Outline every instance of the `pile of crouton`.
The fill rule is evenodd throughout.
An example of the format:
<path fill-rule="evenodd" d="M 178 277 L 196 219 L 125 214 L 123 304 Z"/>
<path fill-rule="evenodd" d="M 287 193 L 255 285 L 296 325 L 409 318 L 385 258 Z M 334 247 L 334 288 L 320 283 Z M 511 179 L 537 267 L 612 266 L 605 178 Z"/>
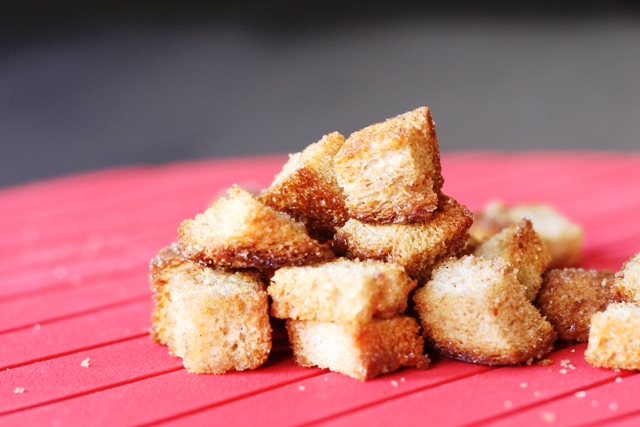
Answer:
<path fill-rule="evenodd" d="M 234 185 L 206 211 L 180 224 L 178 241 L 159 252 L 149 265 L 154 304 L 150 337 L 167 348 L 190 372 L 219 374 L 235 370 L 255 369 L 266 362 L 272 349 L 273 319 L 283 319 L 294 359 L 299 365 L 326 368 L 363 381 L 405 367 L 428 368 L 434 351 L 459 360 L 492 365 L 530 364 L 552 351 L 555 340 L 588 341 L 587 360 L 597 366 L 640 369 L 640 349 L 627 344 L 639 338 L 640 256 L 633 257 L 618 274 L 574 268 L 579 260 L 583 230 L 546 205 L 506 206 L 496 201 L 474 216 L 465 206 L 442 192 L 443 182 L 438 141 L 429 108 L 422 107 L 353 133 L 346 139 L 335 131 L 291 157 L 270 186 L 257 196 Z"/>

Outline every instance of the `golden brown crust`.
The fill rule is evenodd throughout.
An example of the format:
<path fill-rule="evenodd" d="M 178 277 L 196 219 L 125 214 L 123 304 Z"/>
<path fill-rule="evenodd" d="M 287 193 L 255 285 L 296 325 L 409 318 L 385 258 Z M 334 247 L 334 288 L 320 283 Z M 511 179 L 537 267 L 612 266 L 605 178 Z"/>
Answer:
<path fill-rule="evenodd" d="M 640 370 L 640 324 L 640 307 L 632 303 L 614 303 L 609 305 L 605 311 L 596 313 L 591 317 L 591 327 L 588 342 L 588 346 L 585 352 L 585 358 L 588 363 L 597 367 L 616 369 Z"/>
<path fill-rule="evenodd" d="M 519 281 L 525 288 L 525 293 L 530 301 L 534 300 L 542 283 L 542 275 L 547 268 L 551 260 L 551 254 L 547 246 L 540 238 L 533 228 L 531 221 L 523 218 L 521 221 L 504 229 L 484 242 L 474 251 L 474 255 L 481 256 L 489 259 L 502 258 L 507 261 L 516 272 Z"/>
<path fill-rule="evenodd" d="M 338 131 L 325 136 L 319 141 L 307 147 L 303 152 L 292 155 L 272 184 L 258 199 L 265 204 L 279 211 L 284 212 L 305 225 L 311 237 L 323 242 L 332 238 L 336 227 L 342 226 L 348 218 L 348 213 L 344 203 L 344 196 L 335 176 L 333 165 L 333 158 L 344 143 L 344 138 Z"/>
<path fill-rule="evenodd" d="M 620 271 L 615 274 L 615 285 L 618 290 L 627 297 L 628 300 L 636 303 L 640 303 L 640 253 L 634 255 L 624 263 Z"/>
<path fill-rule="evenodd" d="M 428 108 L 422 107 L 365 128 L 351 134 L 335 157 L 335 170 L 338 181 L 346 197 L 345 201 L 350 217 L 363 222 L 376 223 L 409 223 L 427 220 L 438 205 L 438 192 L 443 185 L 438 144 L 435 127 Z"/>
<path fill-rule="evenodd" d="M 324 255 L 319 243 L 309 237 L 303 225 L 295 221 L 285 214 L 277 211 L 261 203 L 248 193 L 234 185 L 228 192 L 229 198 L 221 198 L 202 214 L 197 215 L 195 219 L 183 221 L 179 229 L 179 242 L 180 248 L 186 257 L 192 260 L 230 268 L 276 268 L 286 265 L 302 265 L 322 260 Z"/>
<path fill-rule="evenodd" d="M 439 207 L 428 221 L 412 224 L 392 224 L 384 225 L 363 223 L 352 219 L 337 231 L 333 244 L 336 252 L 352 259 L 372 259 L 398 263 L 404 267 L 409 275 L 421 282 L 429 278 L 433 267 L 443 260 L 459 254 L 463 249 L 468 239 L 467 229 L 471 226 L 473 219 L 467 208 L 448 196 L 441 193 Z"/>
<path fill-rule="evenodd" d="M 615 287 L 613 281 L 614 277 L 613 272 L 606 270 L 589 270 L 578 268 L 568 268 L 566 269 L 552 269 L 545 273 L 543 283 L 535 303 L 541 313 L 554 326 L 560 339 L 568 341 L 588 342 L 591 317 L 594 313 L 604 311 L 611 302 L 619 302 L 624 299 Z"/>
<path fill-rule="evenodd" d="M 316 366 L 332 370 L 362 381 L 387 373 L 392 372 L 402 367 L 414 367 L 426 370 L 430 363 L 429 357 L 424 354 L 424 342 L 419 333 L 419 326 L 413 318 L 402 316 L 389 319 L 375 319 L 364 324 L 339 324 L 327 322 L 287 320 L 286 324 L 295 360 L 300 366 Z"/>
<path fill-rule="evenodd" d="M 491 365 L 502 365 L 530 363 L 551 351 L 557 336 L 551 324 L 544 319 L 528 300 L 514 273 L 503 259 L 489 260 L 471 255 L 458 259 L 452 259 L 443 263 L 434 271 L 432 279 L 414 294 L 415 308 L 419 315 L 426 340 L 441 353 L 460 360 Z"/>
<path fill-rule="evenodd" d="M 410 279 L 402 267 L 395 264 L 376 261 L 356 261 L 339 259 L 335 261 L 311 266 L 280 268 L 272 278 L 268 291 L 272 299 L 271 312 L 272 316 L 283 319 L 312 320 L 341 323 L 366 323 L 374 317 L 385 318 L 395 317 L 406 309 L 409 292 L 416 286 L 416 282 Z"/>

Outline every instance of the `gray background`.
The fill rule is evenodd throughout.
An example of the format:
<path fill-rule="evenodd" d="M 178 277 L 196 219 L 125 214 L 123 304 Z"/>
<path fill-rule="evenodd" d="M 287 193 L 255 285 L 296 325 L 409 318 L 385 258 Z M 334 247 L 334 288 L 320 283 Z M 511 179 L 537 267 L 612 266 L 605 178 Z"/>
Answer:
<path fill-rule="evenodd" d="M 114 165 L 163 163 L 177 160 L 298 151 L 335 129 L 346 135 L 364 126 L 425 104 L 432 108 L 442 151 L 473 150 L 638 150 L 640 138 L 640 13 L 631 3 L 564 2 L 507 4 L 493 3 L 481 9 L 466 2 L 430 3 L 396 2 L 246 2 L 230 4 L 97 2 L 89 6 L 80 3 L 16 2 L 2 5 L 0 16 L 0 187 Z"/>

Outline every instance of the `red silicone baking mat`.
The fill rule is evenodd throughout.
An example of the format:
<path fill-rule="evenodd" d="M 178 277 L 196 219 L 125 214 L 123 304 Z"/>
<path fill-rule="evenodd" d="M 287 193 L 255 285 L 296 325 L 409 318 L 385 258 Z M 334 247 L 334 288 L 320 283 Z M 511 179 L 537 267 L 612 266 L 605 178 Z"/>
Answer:
<path fill-rule="evenodd" d="M 406 369 L 363 383 L 330 371 L 297 367 L 287 351 L 274 351 L 268 363 L 259 369 L 216 376 L 188 374 L 166 349 L 151 342 L 148 336 L 151 303 L 148 285 L 148 261 L 163 247 L 176 240 L 178 223 L 202 211 L 234 182 L 254 191 L 267 186 L 286 160 L 283 156 L 182 163 L 158 167 L 131 167 L 79 175 L 0 190 L 0 425 L 229 425 L 479 425 L 640 425 L 640 377 L 635 372 L 595 369 L 584 362 L 585 344 L 558 349 L 549 356 L 553 364 L 494 368 L 436 357 L 431 370 Z M 586 229 L 582 267 L 618 270 L 623 262 L 640 249 L 640 153 L 445 153 L 442 157 L 445 192 L 475 210 L 494 198 L 509 203 L 538 201 L 550 204 Z"/>

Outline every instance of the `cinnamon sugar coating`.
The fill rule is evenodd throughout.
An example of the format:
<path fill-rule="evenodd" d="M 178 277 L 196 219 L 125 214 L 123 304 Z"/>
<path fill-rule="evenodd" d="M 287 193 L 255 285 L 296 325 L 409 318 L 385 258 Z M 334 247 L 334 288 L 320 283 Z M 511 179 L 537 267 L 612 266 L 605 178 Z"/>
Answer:
<path fill-rule="evenodd" d="M 531 221 L 525 218 L 516 224 L 507 227 L 485 241 L 474 251 L 474 255 L 490 259 L 503 258 L 516 272 L 518 280 L 524 286 L 527 297 L 531 302 L 535 299 L 542 283 L 542 275 L 551 262 L 551 254 L 547 246 L 540 238 L 533 228 Z"/>
<path fill-rule="evenodd" d="M 545 273 L 542 286 L 535 302 L 540 311 L 555 328 L 560 339 L 567 341 L 588 342 L 592 314 L 605 310 L 610 303 L 624 301 L 623 297 L 614 286 L 614 273 L 608 270 L 590 270 L 578 268 L 568 268 L 566 269 L 552 269 Z"/>

